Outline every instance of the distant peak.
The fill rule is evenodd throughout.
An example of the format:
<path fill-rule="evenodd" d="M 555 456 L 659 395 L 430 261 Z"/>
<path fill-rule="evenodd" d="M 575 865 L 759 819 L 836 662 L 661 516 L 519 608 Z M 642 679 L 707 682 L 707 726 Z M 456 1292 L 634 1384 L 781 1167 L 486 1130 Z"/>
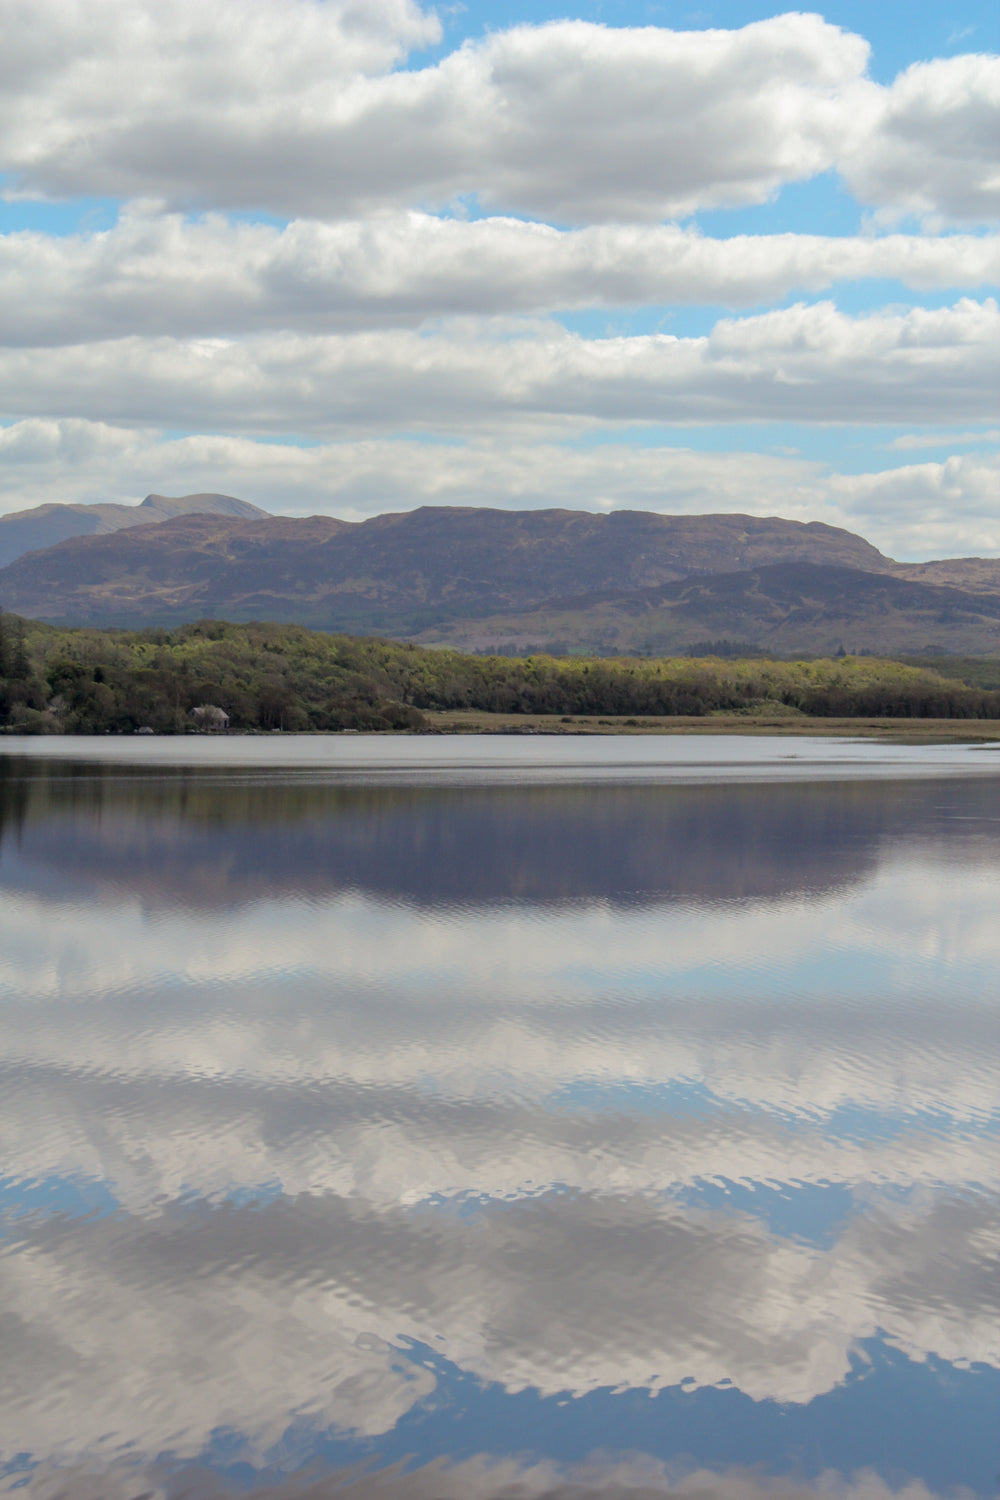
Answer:
<path fill-rule="evenodd" d="M 202 492 L 180 497 L 174 497 L 151 493 L 144 498 L 138 509 L 147 508 L 158 512 L 163 515 L 177 516 L 189 514 L 211 514 L 251 519 L 268 515 L 264 510 L 236 497 L 208 492 Z"/>

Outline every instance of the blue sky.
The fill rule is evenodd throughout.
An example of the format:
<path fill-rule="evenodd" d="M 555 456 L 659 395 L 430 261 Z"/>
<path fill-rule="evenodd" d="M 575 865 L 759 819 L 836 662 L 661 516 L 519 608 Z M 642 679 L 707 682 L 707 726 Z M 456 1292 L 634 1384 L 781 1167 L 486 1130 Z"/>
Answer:
<path fill-rule="evenodd" d="M 228 0 L 206 13 L 191 0 L 96 0 L 84 13 L 62 0 L 44 0 L 9 26 L 13 105 L 0 135 L 0 273 L 7 290 L 0 328 L 0 511 L 49 501 L 138 500 L 148 491 L 226 490 L 286 513 L 364 514 L 428 503 L 774 513 L 850 526 L 899 557 L 1000 553 L 997 364 L 1000 240 L 994 156 L 1000 117 L 1000 17 L 994 4 L 834 4 L 813 15 L 737 2 L 691 6 L 619 0 L 422 7 L 413 0 L 378 0 L 354 15 L 338 0 Z"/>

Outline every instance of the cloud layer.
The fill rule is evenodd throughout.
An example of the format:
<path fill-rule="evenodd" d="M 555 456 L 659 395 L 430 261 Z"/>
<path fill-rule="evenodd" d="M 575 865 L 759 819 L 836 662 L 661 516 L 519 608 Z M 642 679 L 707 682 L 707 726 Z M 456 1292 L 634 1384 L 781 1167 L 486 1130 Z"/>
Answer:
<path fill-rule="evenodd" d="M 233 223 L 218 214 L 194 222 L 179 216 L 128 212 L 110 232 L 57 238 L 29 232 L 0 238 L 0 273 L 8 292 L 0 309 L 0 345 L 51 346 L 132 335 L 209 337 L 277 330 L 315 333 L 412 326 L 451 315 L 515 315 L 574 309 L 707 304 L 750 307 L 848 280 L 888 277 L 919 291 L 1000 284 L 1000 235 L 825 237 L 799 234 L 740 236 L 719 240 L 676 226 L 614 225 L 570 231 L 513 219 L 455 220 L 414 213 L 377 220 L 331 224 L 299 220 L 282 229 L 262 224 Z"/>
<path fill-rule="evenodd" d="M 690 514 L 740 512 L 826 522 L 862 532 L 891 555 L 918 560 L 955 552 L 965 555 L 991 554 L 1000 548 L 996 512 L 1000 460 L 994 448 L 857 475 L 840 473 L 821 463 L 775 453 L 698 451 L 688 448 L 606 442 L 591 448 L 544 441 L 429 443 L 378 438 L 301 446 L 220 435 L 168 438 L 155 431 L 81 420 L 32 418 L 0 431 L 0 512 L 53 502 L 132 501 L 143 491 L 192 493 L 204 490 L 241 495 L 269 509 L 296 514 L 335 513 L 354 520 L 419 504 L 489 505 L 504 508 L 566 507 L 648 509 Z"/>
<path fill-rule="evenodd" d="M 471 194 L 488 206 L 565 222 L 660 219 L 706 208 L 761 203 L 782 186 L 839 166 L 862 200 L 881 207 L 977 219 L 997 214 L 1000 197 L 990 149 L 1000 94 L 996 59 L 958 58 L 911 69 L 887 90 L 867 80 L 868 44 L 815 15 L 785 14 L 734 30 L 613 29 L 573 20 L 515 28 L 466 43 L 430 67 L 389 71 L 410 49 L 438 39 L 438 23 L 407 0 L 386 0 L 374 7 L 295 0 L 292 14 L 275 0 L 200 8 L 188 0 L 135 0 L 125 14 L 108 0 L 84 6 L 77 0 L 18 1 L 5 27 L 5 117 L 0 156 L 28 190 L 64 195 L 153 196 L 170 203 L 337 217 L 399 205 L 439 207 Z"/>
<path fill-rule="evenodd" d="M 0 406 L 17 415 L 53 415 L 278 435 L 291 429 L 314 438 L 406 428 L 450 435 L 512 425 L 556 433 L 591 423 L 703 423 L 765 421 L 884 423 L 955 422 L 996 418 L 995 391 L 1000 380 L 1000 315 L 996 301 L 963 299 L 950 308 L 846 316 L 830 304 L 808 305 L 717 323 L 708 337 L 640 336 L 587 341 L 550 322 L 533 325 L 453 321 L 432 338 L 404 330 L 348 335 L 259 334 L 240 341 L 126 338 L 46 350 L 0 350 Z"/>
<path fill-rule="evenodd" d="M 206 10 L 192 0 L 13 0 L 5 16 L 0 167 L 9 193 L 110 197 L 121 213 L 111 230 L 55 235 L 29 230 L 0 237 L 0 402 L 5 510 L 64 499 L 136 499 L 147 491 L 224 489 L 285 511 L 335 508 L 350 517 L 427 501 L 760 511 L 858 526 L 899 557 L 999 549 L 989 510 L 996 465 L 976 455 L 874 473 L 843 475 L 830 424 L 995 426 L 1000 330 L 991 292 L 1000 280 L 998 234 L 939 231 L 994 221 L 1000 209 L 994 147 L 1000 104 L 1000 60 L 981 54 L 918 62 L 885 86 L 869 78 L 867 41 L 814 15 L 787 13 L 731 30 L 601 26 L 577 20 L 513 27 L 447 46 L 439 19 L 412 0 L 227 0 Z M 710 235 L 665 219 L 727 206 L 767 205 L 788 183 L 838 177 L 878 228 L 916 219 L 920 233 Z M 765 422 L 811 426 L 827 465 L 742 452 L 731 427 Z M 865 281 L 950 297 L 951 306 L 855 312 L 809 298 Z M 714 454 L 607 442 L 625 426 L 721 427 Z M 554 316 L 608 310 L 606 337 L 570 333 Z M 710 307 L 703 336 L 672 336 L 673 308 Z M 616 309 L 644 309 L 643 333 L 623 337 L 612 324 Z M 257 210 L 292 222 L 254 222 Z"/>

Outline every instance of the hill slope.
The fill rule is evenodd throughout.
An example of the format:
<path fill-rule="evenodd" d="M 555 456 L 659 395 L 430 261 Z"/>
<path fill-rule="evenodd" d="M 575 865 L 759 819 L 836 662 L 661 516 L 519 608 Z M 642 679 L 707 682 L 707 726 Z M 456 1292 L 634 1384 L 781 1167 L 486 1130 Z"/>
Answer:
<path fill-rule="evenodd" d="M 298 519 L 268 516 L 228 497 L 191 496 L 178 500 L 150 495 L 141 507 L 118 509 L 166 519 L 70 540 L 21 557 L 0 572 L 0 605 L 29 617 L 62 623 L 129 627 L 170 626 L 196 619 L 268 620 L 364 634 L 381 633 L 481 651 L 557 645 L 561 650 L 671 652 L 722 639 L 750 642 L 778 654 L 834 652 L 840 647 L 881 652 L 994 652 L 1000 650 L 1000 559 L 958 559 L 915 565 L 896 564 L 862 538 L 827 525 L 734 515 L 670 516 L 646 512 L 511 511 L 429 507 L 352 524 L 329 517 Z M 215 513 L 168 513 L 211 503 Z"/>
<path fill-rule="evenodd" d="M 694 517 L 637 512 L 509 511 L 427 507 L 354 524 L 321 517 L 305 519 L 186 516 L 148 527 L 73 539 L 21 559 L 0 572 L 0 604 L 27 616 L 63 622 L 107 625 L 170 624 L 205 616 L 292 621 L 324 628 L 405 634 L 461 617 L 530 608 L 551 597 L 648 589 L 702 571 L 733 571 L 781 561 L 826 563 L 879 572 L 893 565 L 861 537 L 823 524 L 733 515 Z"/>
<path fill-rule="evenodd" d="M 73 537 L 110 533 L 126 528 L 157 523 L 185 514 L 200 513 L 247 519 L 266 514 L 256 507 L 235 497 L 211 493 L 201 493 L 178 497 L 150 494 L 138 505 L 108 503 L 86 504 L 49 504 L 0 517 L 0 569 L 26 553 L 47 548 Z"/>
<path fill-rule="evenodd" d="M 653 589 L 549 601 L 533 611 L 467 620 L 424 632 L 420 640 L 474 651 L 583 648 L 587 651 L 665 654 L 724 639 L 752 643 L 778 654 L 833 654 L 840 648 L 880 653 L 965 651 L 974 654 L 1000 653 L 1000 592 L 990 595 L 922 582 L 898 567 L 890 574 L 806 563 L 782 563 L 728 574 L 700 575 Z"/>

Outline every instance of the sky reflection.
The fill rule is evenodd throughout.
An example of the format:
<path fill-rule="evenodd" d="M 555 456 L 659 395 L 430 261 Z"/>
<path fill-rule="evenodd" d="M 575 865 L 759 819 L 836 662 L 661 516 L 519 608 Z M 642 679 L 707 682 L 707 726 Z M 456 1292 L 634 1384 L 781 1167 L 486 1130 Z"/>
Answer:
<path fill-rule="evenodd" d="M 1000 1463 L 991 1411 L 1000 1393 L 1000 1034 L 995 1015 L 998 782 L 984 778 L 767 784 L 357 788 L 265 777 L 253 786 L 192 772 L 79 778 L 8 760 L 0 784 L 0 1318 L 0 1381 L 9 1487 L 29 1477 L 33 1495 L 84 1494 L 89 1483 L 211 1495 L 230 1482 L 289 1493 L 358 1462 L 407 1464 L 386 1495 L 685 1494 L 700 1470 L 705 1494 L 797 1494 L 836 1474 L 845 1495 L 884 1495 L 904 1482 L 989 1495 Z"/>

